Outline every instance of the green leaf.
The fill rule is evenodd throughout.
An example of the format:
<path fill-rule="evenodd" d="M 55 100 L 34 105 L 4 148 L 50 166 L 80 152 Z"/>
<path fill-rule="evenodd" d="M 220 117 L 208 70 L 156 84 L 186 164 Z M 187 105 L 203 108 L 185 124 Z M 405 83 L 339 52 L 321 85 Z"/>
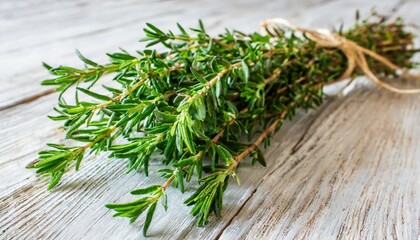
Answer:
<path fill-rule="evenodd" d="M 233 158 L 230 152 L 224 147 L 220 145 L 217 145 L 216 149 L 219 155 L 225 162 L 226 163 L 230 163 L 230 162 Z"/>
<path fill-rule="evenodd" d="M 111 54 L 107 53 L 108 56 L 113 59 L 120 60 L 132 60 L 136 59 L 135 57 L 128 54 L 122 53 L 115 53 Z"/>
<path fill-rule="evenodd" d="M 164 151 L 164 156 L 167 163 L 169 163 L 171 159 L 171 156 L 175 148 L 175 137 L 171 136 L 168 136 L 167 144 L 166 145 Z"/>
<path fill-rule="evenodd" d="M 144 199 L 138 199 L 140 200 L 136 200 L 131 202 L 122 203 L 118 203 L 106 204 L 105 207 L 112 209 L 116 209 L 129 207 L 136 206 L 144 202 Z"/>
<path fill-rule="evenodd" d="M 41 84 L 42 85 L 61 85 L 67 83 L 72 83 L 77 82 L 78 79 L 79 78 L 71 75 L 68 76 L 63 76 L 52 79 L 47 79 L 42 81 Z"/>
<path fill-rule="evenodd" d="M 104 85 L 101 86 L 107 90 L 112 93 L 120 94 L 124 91 L 123 90 L 111 87 Z"/>
<path fill-rule="evenodd" d="M 85 94 L 97 99 L 102 100 L 108 101 L 112 99 L 111 98 L 105 95 L 99 94 L 83 88 L 79 87 L 77 87 L 78 90 L 84 93 L 85 93 Z"/>
<path fill-rule="evenodd" d="M 267 166 L 264 155 L 263 154 L 261 150 L 257 147 L 256 146 L 255 150 L 257 154 L 257 158 L 256 159 L 261 165 L 265 167 Z"/>
<path fill-rule="evenodd" d="M 168 207 L 167 202 L 167 195 L 165 191 L 163 191 L 162 194 L 162 198 L 161 202 L 165 210 L 166 212 Z"/>
<path fill-rule="evenodd" d="M 184 28 L 178 23 L 177 22 L 177 26 L 179 30 L 180 30 L 182 34 L 187 36 L 188 35 Z"/>
<path fill-rule="evenodd" d="M 51 72 L 51 70 L 54 68 L 52 67 L 46 63 L 44 62 L 42 62 L 42 66 L 47 69 L 47 70 Z"/>
<path fill-rule="evenodd" d="M 182 193 L 184 193 L 184 178 L 181 172 L 177 171 L 175 177 L 177 183 Z"/>
<path fill-rule="evenodd" d="M 150 23 L 146 23 L 146 24 L 149 28 L 153 30 L 157 33 L 162 34 L 164 34 L 164 32 L 163 32 L 152 24 Z"/>
<path fill-rule="evenodd" d="M 183 152 L 183 142 L 184 142 L 182 137 L 180 129 L 179 124 L 177 124 L 175 130 L 176 128 L 176 132 L 175 136 L 176 140 L 176 145 L 178 152 Z"/>
<path fill-rule="evenodd" d="M 199 120 L 201 121 L 205 119 L 206 115 L 206 106 L 204 102 L 203 97 L 198 97 L 194 102 L 194 106 L 197 114 L 195 115 L 197 120 Z"/>
<path fill-rule="evenodd" d="M 173 125 L 169 124 L 162 124 L 160 125 L 150 129 L 146 129 L 147 133 L 152 134 L 164 133 L 168 131 L 167 130 Z"/>
<path fill-rule="evenodd" d="M 143 120 L 144 119 L 152 113 L 156 107 L 156 105 L 154 104 L 150 104 L 146 106 L 143 110 L 140 115 L 140 120 Z"/>
<path fill-rule="evenodd" d="M 85 63 L 92 66 L 99 66 L 98 64 L 86 58 L 81 54 L 79 50 L 76 49 L 76 53 L 79 58 Z"/>
<path fill-rule="evenodd" d="M 170 114 L 166 112 L 159 111 L 155 111 L 155 115 L 157 119 L 158 120 L 164 123 L 174 123 L 177 119 L 177 115 L 173 114 Z"/>
<path fill-rule="evenodd" d="M 194 205 L 193 210 L 192 208 L 191 213 L 194 217 L 198 215 L 197 226 L 203 226 L 207 222 L 209 215 L 211 211 L 220 212 L 223 204 L 222 201 L 222 195 L 224 190 L 227 183 L 228 175 L 223 172 L 219 172 L 210 175 L 201 180 L 204 182 L 197 191 L 193 194 L 184 202 L 187 206 L 190 205 Z"/>
<path fill-rule="evenodd" d="M 203 169 L 202 161 L 201 159 L 197 161 L 196 164 L 196 170 L 198 179 L 200 179 L 202 177 L 202 173 Z"/>
<path fill-rule="evenodd" d="M 161 187 L 161 185 L 154 185 L 152 186 L 151 186 L 144 188 L 134 190 L 130 192 L 131 194 L 136 195 L 142 195 L 151 193 L 156 191 L 160 189 Z"/>
<path fill-rule="evenodd" d="M 248 66 L 245 60 L 242 60 L 242 62 L 241 66 L 244 79 L 242 79 L 246 82 L 250 81 L 249 80 L 250 75 Z"/>
<path fill-rule="evenodd" d="M 106 108 L 112 111 L 117 112 L 125 112 L 137 106 L 136 104 L 111 104 L 113 105 L 108 105 Z"/>
<path fill-rule="evenodd" d="M 54 155 L 50 157 L 37 162 L 33 165 L 29 167 L 32 168 L 39 168 L 46 165 L 50 164 L 54 162 L 59 162 L 65 159 L 71 155 L 71 152 L 61 152 L 61 153 Z"/>
<path fill-rule="evenodd" d="M 155 39 L 157 40 L 154 40 L 150 42 L 146 45 L 146 47 L 150 47 L 157 44 L 161 42 L 161 40 L 159 39 Z"/>
<path fill-rule="evenodd" d="M 145 236 L 146 237 L 148 229 L 149 229 L 154 213 L 156 208 L 157 202 L 154 202 L 149 208 L 148 212 L 147 213 L 145 223 L 143 229 L 143 236 Z"/>
<path fill-rule="evenodd" d="M 71 114 L 75 114 L 83 112 L 86 108 L 83 106 L 78 106 L 76 107 L 67 109 L 67 111 L 66 112 Z"/>
<path fill-rule="evenodd" d="M 199 25 L 200 29 L 204 34 L 205 32 L 205 30 L 204 25 L 201 19 L 199 19 Z"/>
<path fill-rule="evenodd" d="M 195 149 L 192 135 L 187 126 L 186 123 L 178 124 L 179 132 L 183 141 L 187 147 L 188 149 L 191 153 L 195 153 Z"/>
<path fill-rule="evenodd" d="M 83 159 L 84 155 L 83 153 L 85 152 L 82 152 L 78 154 L 75 159 L 76 161 L 75 167 L 76 171 L 78 171 L 80 167 L 81 162 Z"/>
<path fill-rule="evenodd" d="M 53 188 L 58 184 L 62 177 L 64 173 L 64 170 L 61 171 L 56 173 L 54 173 L 53 172 L 52 177 L 47 189 L 47 190 L 51 190 Z"/>
<path fill-rule="evenodd" d="M 181 160 L 173 164 L 174 167 L 184 167 L 189 165 L 193 163 L 197 158 L 196 156 L 192 156 L 184 159 L 181 159 Z"/>
<path fill-rule="evenodd" d="M 67 134 L 65 135 L 69 136 L 75 131 L 82 125 L 86 122 L 86 121 L 93 113 L 93 111 L 88 111 L 78 119 L 75 123 L 71 125 L 67 131 Z"/>
<path fill-rule="evenodd" d="M 215 85 L 216 90 L 215 93 L 216 91 L 216 96 L 218 100 L 222 94 L 222 85 L 220 77 L 216 82 L 216 87 Z"/>
<path fill-rule="evenodd" d="M 200 75 L 194 68 L 195 67 L 191 67 L 190 70 L 194 77 L 194 78 L 198 80 L 199 82 L 204 84 L 208 82 L 205 78 Z"/>

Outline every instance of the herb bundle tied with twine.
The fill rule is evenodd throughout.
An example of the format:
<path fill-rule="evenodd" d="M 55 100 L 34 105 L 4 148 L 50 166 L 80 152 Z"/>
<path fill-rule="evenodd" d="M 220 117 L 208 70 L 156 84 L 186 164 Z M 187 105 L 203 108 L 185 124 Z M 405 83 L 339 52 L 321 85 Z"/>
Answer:
<path fill-rule="evenodd" d="M 272 135 L 279 130 L 284 120 L 292 118 L 297 109 L 311 109 L 321 104 L 324 96 L 323 86 L 345 79 L 365 75 L 380 87 L 402 94 L 418 93 L 420 89 L 401 89 L 381 81 L 380 77 L 391 75 L 414 77 L 406 71 L 417 66 L 409 60 L 417 52 L 413 47 L 413 35 L 405 30 L 406 24 L 400 19 L 390 22 L 384 18 L 374 15 L 365 21 L 357 20 L 353 27 L 345 31 L 317 31 L 300 28 L 280 19 L 267 20 L 261 24 L 265 34 L 253 33 L 248 35 L 238 31 L 227 31 L 215 38 L 207 34 L 201 20 L 198 27 L 187 31 L 177 23 L 179 33 L 165 32 L 150 24 L 144 29 L 146 49 L 133 54 L 124 51 L 108 54 L 110 63 L 99 64 L 76 52 L 86 66 L 80 69 L 66 66 L 53 67 L 43 64 L 54 77 L 43 81 L 42 85 L 53 85 L 60 93 L 55 116 L 49 116 L 52 120 L 63 121 L 66 138 L 75 144 L 47 144 L 51 148 L 39 152 L 39 159 L 27 165 L 37 173 L 50 178 L 48 189 L 55 187 L 66 172 L 73 168 L 78 170 L 87 152 L 109 152 L 111 158 L 127 160 L 129 172 L 142 172 L 148 177 L 150 161 L 159 161 L 162 167 L 156 172 L 164 179 L 160 183 L 131 191 L 137 197 L 133 202 L 109 204 L 105 206 L 116 211 L 114 216 L 127 217 L 133 223 L 142 213 L 146 213 L 143 231 L 145 236 L 159 202 L 167 209 L 167 188 L 172 186 L 184 192 L 185 186 L 193 179 L 199 183 L 199 188 L 183 202 L 191 207 L 191 214 L 197 217 L 197 226 L 204 226 L 211 214 L 222 215 L 223 197 L 232 177 L 239 182 L 237 170 L 241 162 L 248 159 L 253 163 L 266 164 L 260 145 L 268 146 Z M 113 85 L 102 85 L 102 90 L 93 90 L 102 76 L 113 74 Z M 64 99 L 63 93 L 75 86 L 75 96 L 70 103 Z M 154 44 L 161 44 L 167 49 L 164 53 L 153 49 Z M 85 95 L 89 100 L 79 101 L 79 95 Z"/>

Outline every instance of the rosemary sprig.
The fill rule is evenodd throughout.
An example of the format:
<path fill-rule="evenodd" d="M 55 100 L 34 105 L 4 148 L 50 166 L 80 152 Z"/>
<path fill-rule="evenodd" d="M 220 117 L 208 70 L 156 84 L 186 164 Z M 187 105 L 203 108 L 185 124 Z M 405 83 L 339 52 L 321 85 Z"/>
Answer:
<path fill-rule="evenodd" d="M 88 148 L 97 153 L 107 151 L 111 152 L 110 157 L 128 159 L 128 171 L 143 171 L 147 177 L 153 154 L 160 156 L 162 167 L 158 171 L 165 180 L 162 184 L 134 190 L 130 193 L 143 196 L 131 202 L 105 205 L 117 212 L 114 216 L 128 217 L 132 223 L 143 213 L 147 211 L 143 234 L 146 235 L 159 200 L 167 208 L 167 188 L 172 185 L 184 193 L 185 187 L 195 176 L 201 185 L 184 203 L 192 206 L 191 214 L 198 217 L 197 226 L 204 226 L 212 212 L 220 217 L 223 204 L 223 192 L 227 189 L 230 177 L 239 180 L 237 169 L 241 162 L 250 155 L 253 163 L 266 164 L 259 145 L 268 146 L 273 133 L 279 129 L 284 119 L 292 117 L 298 108 L 309 109 L 321 104 L 323 97 L 322 86 L 333 82 L 343 74 L 347 67 L 347 61 L 343 53 L 336 49 L 323 49 L 311 40 L 280 29 L 274 29 L 275 33 L 267 36 L 256 33 L 246 34 L 236 31 L 227 31 L 215 38 L 208 36 L 200 20 L 198 28 L 191 28 L 189 32 L 177 23 L 179 34 L 163 31 L 151 24 L 145 28 L 147 48 L 132 55 L 125 51 L 109 54 L 110 63 L 98 64 L 76 52 L 80 59 L 86 64 L 86 68 L 80 69 L 64 66 L 55 68 L 43 64 L 56 78 L 42 81 L 42 85 L 55 85 L 60 93 L 58 106 L 54 109 L 59 115 L 49 117 L 54 120 L 63 121 L 67 139 L 77 142 L 84 142 L 83 146 L 67 146 L 59 144 L 48 144 L 52 149 L 39 152 L 39 159 L 27 166 L 37 169 L 37 173 L 50 177 L 49 190 L 57 185 L 64 174 L 74 164 L 77 171 Z M 416 51 L 411 49 L 413 38 L 412 34 L 404 30 L 404 23 L 399 19 L 393 22 L 377 21 L 357 21 L 353 28 L 338 34 L 366 48 L 374 50 L 402 67 L 411 68 L 416 65 L 408 60 Z M 104 74 L 114 74 L 113 80 L 118 87 L 103 86 L 106 94 L 91 89 Z M 396 74 L 368 57 L 369 68 L 376 74 Z M 76 84 L 75 95 L 73 103 L 67 103 L 61 94 Z M 167 52 L 158 52 L 149 47 L 159 43 L 167 48 Z M 79 101 L 79 93 L 93 99 L 89 101 Z M 114 143 L 117 138 L 125 139 L 123 143 Z M 352 76 L 362 74 L 357 70 Z M 244 140 L 244 135 L 248 135 L 248 141 Z"/>

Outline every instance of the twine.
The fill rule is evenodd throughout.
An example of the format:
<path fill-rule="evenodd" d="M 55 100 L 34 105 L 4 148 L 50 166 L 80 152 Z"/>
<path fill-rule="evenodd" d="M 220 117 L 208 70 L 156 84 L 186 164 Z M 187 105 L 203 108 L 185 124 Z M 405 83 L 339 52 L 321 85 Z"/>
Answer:
<path fill-rule="evenodd" d="M 276 19 L 269 19 L 260 24 L 262 29 L 266 34 L 273 36 L 272 32 L 276 32 L 275 27 L 279 27 L 283 26 L 304 34 L 317 43 L 320 47 L 329 48 L 336 48 L 341 50 L 348 60 L 348 67 L 338 80 L 342 80 L 351 77 L 351 76 L 357 66 L 371 81 L 372 81 L 379 86 L 384 88 L 390 91 L 402 94 L 413 94 L 420 93 L 420 88 L 414 89 L 400 89 L 382 81 L 370 70 L 365 55 L 367 55 L 396 72 L 400 72 L 400 75 L 406 78 L 412 78 L 419 79 L 419 76 L 408 73 L 406 69 L 403 69 L 394 64 L 384 57 L 368 49 L 361 46 L 356 43 L 328 30 L 323 29 L 319 30 L 315 30 L 305 29 L 297 26 L 284 19 L 274 18 Z"/>

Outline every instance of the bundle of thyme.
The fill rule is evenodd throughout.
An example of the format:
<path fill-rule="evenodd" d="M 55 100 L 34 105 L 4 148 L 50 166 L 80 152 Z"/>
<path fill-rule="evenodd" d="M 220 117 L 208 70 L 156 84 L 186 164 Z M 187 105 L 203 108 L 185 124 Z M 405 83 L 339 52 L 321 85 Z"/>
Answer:
<path fill-rule="evenodd" d="M 128 217 L 133 223 L 143 212 L 147 212 L 143 232 L 145 236 L 159 201 L 167 209 L 167 198 L 166 189 L 172 185 L 184 193 L 185 186 L 195 177 L 201 185 L 184 203 L 191 207 L 191 214 L 198 217 L 197 226 L 204 226 L 212 212 L 219 217 L 223 206 L 223 195 L 232 177 L 238 180 L 237 169 L 240 163 L 249 156 L 252 163 L 266 164 L 259 144 L 269 145 L 272 134 L 280 128 L 284 120 L 292 117 L 298 109 L 309 109 L 320 105 L 323 99 L 322 87 L 337 80 L 346 69 L 348 62 L 345 55 L 338 49 L 321 48 L 313 40 L 276 28 L 266 36 L 257 33 L 247 34 L 236 31 L 227 31 L 217 37 L 209 36 L 200 20 L 198 28 L 192 28 L 188 31 L 178 24 L 178 33 L 164 32 L 150 23 L 145 30 L 147 47 L 133 55 L 125 51 L 109 54 L 110 63 L 100 64 L 88 59 L 78 52 L 78 56 L 87 66 L 81 69 L 65 66 L 53 67 L 43 64 L 55 78 L 42 81 L 42 85 L 54 85 L 60 93 L 55 116 L 49 116 L 52 120 L 63 121 L 67 139 L 80 143 L 73 146 L 58 144 L 48 144 L 50 149 L 39 152 L 39 159 L 27 166 L 36 169 L 36 173 L 50 177 L 49 190 L 57 185 L 65 172 L 74 167 L 78 170 L 86 152 L 110 152 L 110 157 L 128 159 L 128 172 L 135 171 L 149 175 L 149 161 L 161 161 L 163 167 L 158 171 L 165 180 L 158 184 L 131 191 L 132 195 L 139 195 L 138 199 L 132 202 L 105 205 L 117 212 L 114 216 Z M 409 60 L 415 52 L 412 48 L 413 35 L 404 30 L 405 25 L 400 18 L 391 23 L 379 17 L 374 20 L 358 20 L 352 28 L 344 32 L 340 30 L 337 34 L 379 54 L 402 67 L 409 68 L 415 66 Z M 102 93 L 90 89 L 106 74 L 114 74 L 113 81 L 119 87 L 104 85 Z M 388 75 L 396 72 L 367 57 L 370 69 L 377 75 Z M 76 85 L 74 100 L 70 102 L 65 101 L 62 93 Z M 150 47 L 160 43 L 166 48 L 166 52 L 159 52 Z M 87 95 L 91 101 L 79 101 L 79 94 Z M 354 71 L 352 76 L 361 75 L 361 71 Z M 123 143 L 115 139 L 124 139 Z"/>

